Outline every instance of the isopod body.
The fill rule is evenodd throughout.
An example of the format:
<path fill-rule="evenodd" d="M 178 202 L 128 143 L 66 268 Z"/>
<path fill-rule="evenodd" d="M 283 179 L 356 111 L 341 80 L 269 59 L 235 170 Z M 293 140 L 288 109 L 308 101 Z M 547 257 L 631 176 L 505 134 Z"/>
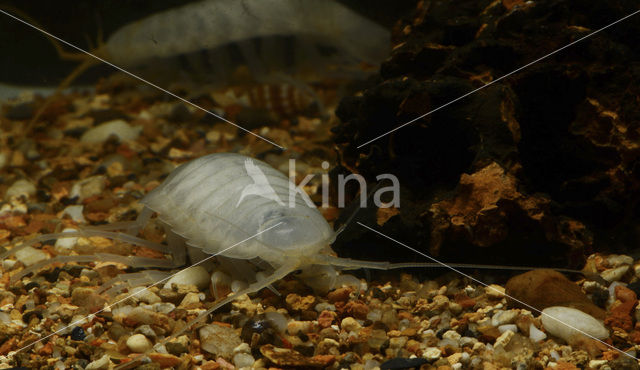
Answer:
<path fill-rule="evenodd" d="M 160 219 L 177 234 L 183 237 L 188 245 L 200 248 L 207 254 L 220 254 L 227 257 L 248 260 L 258 257 L 275 267 L 282 265 L 283 259 L 298 259 L 302 256 L 314 255 L 335 240 L 333 230 L 316 208 L 307 204 L 312 204 L 305 193 L 297 190 L 295 186 L 287 177 L 264 162 L 233 153 L 221 153 L 207 155 L 180 166 L 159 186 L 147 195 L 142 201 L 145 206 L 158 213 Z M 277 224 L 275 228 L 265 231 Z"/>

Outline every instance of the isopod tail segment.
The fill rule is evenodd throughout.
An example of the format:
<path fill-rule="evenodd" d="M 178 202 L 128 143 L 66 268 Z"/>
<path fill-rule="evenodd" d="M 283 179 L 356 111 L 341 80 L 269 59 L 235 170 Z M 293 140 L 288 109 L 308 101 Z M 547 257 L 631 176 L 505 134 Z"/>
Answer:
<path fill-rule="evenodd" d="M 47 97 L 35 113 L 22 132 L 26 135 L 35 124 L 50 105 L 60 93 L 67 88 L 83 73 L 88 69 L 100 63 L 100 60 L 93 56 L 100 56 L 104 54 L 104 45 L 103 36 L 101 27 L 98 28 L 98 34 L 95 48 L 90 44 L 90 52 L 81 51 L 77 52 L 70 52 L 66 50 L 56 38 L 45 30 L 38 21 L 34 19 L 23 11 L 17 8 L 7 5 L 0 5 L 0 10 L 13 14 L 13 17 L 19 17 L 22 21 L 40 29 L 45 35 L 55 49 L 59 58 L 63 60 L 80 62 L 80 64 L 73 69 L 56 88 L 53 94 Z"/>

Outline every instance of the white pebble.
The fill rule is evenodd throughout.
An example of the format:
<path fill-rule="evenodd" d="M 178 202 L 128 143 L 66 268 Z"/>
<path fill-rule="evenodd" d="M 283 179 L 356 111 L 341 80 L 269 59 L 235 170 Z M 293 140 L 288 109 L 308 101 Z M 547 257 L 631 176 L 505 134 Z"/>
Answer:
<path fill-rule="evenodd" d="M 604 339 L 609 337 L 609 333 L 602 323 L 593 317 L 579 310 L 573 308 L 558 306 L 545 308 L 542 312 L 541 320 L 546 331 L 551 334 L 567 341 L 572 337 L 581 332 L 586 333 L 598 339 Z"/>
<path fill-rule="evenodd" d="M 70 205 L 65 208 L 62 212 L 62 216 L 67 215 L 74 221 L 81 223 L 87 223 L 83 215 L 83 205 Z M 78 238 L 66 238 L 64 239 L 68 243 L 72 242 L 74 245 Z M 76 230 L 71 229 L 75 232 Z"/>
<path fill-rule="evenodd" d="M 423 353 L 423 357 L 428 360 L 430 361 L 434 361 L 440 358 L 441 354 L 441 350 L 439 348 L 435 347 L 428 347 Z"/>
<path fill-rule="evenodd" d="M 32 247 L 28 246 L 15 253 L 15 258 L 26 266 L 29 266 L 49 258 L 49 255 L 41 250 Z"/>
<path fill-rule="evenodd" d="M 598 369 L 602 367 L 608 363 L 608 360 L 590 360 L 588 365 L 589 369 Z"/>
<path fill-rule="evenodd" d="M 133 352 L 142 353 L 152 348 L 152 343 L 142 334 L 135 334 L 127 339 L 126 344 L 129 349 Z"/>
<path fill-rule="evenodd" d="M 545 333 L 540 330 L 532 324 L 530 324 L 529 329 L 529 338 L 534 342 L 538 342 L 543 340 L 547 337 Z"/>
<path fill-rule="evenodd" d="M 251 349 L 249 345 L 249 344 L 243 342 L 235 348 L 234 348 L 233 352 L 234 354 L 241 353 L 251 353 Z"/>
<path fill-rule="evenodd" d="M 153 304 L 153 309 L 157 312 L 165 314 L 169 314 L 171 312 L 175 309 L 175 305 L 173 303 L 167 302 L 163 302 L 159 303 Z"/>
<path fill-rule="evenodd" d="M 56 252 L 65 254 L 72 250 L 75 245 L 76 245 L 78 237 L 66 237 L 64 238 L 58 238 L 54 246 L 54 249 Z M 75 232 L 78 230 L 71 228 L 66 228 L 61 232 L 66 233 Z M 67 206 L 63 212 L 70 215 L 74 219 L 73 215 L 66 211 L 70 208 Z M 82 218 L 82 206 L 78 206 L 81 207 L 80 212 Z"/>
<path fill-rule="evenodd" d="M 516 310 L 501 311 L 503 310 L 499 311 L 492 317 L 491 322 L 492 326 L 497 327 L 507 324 L 511 324 L 515 320 L 520 313 Z"/>
<path fill-rule="evenodd" d="M 36 191 L 35 185 L 29 181 L 24 179 L 21 179 L 14 182 L 7 190 L 5 196 L 6 200 L 12 197 L 18 197 L 23 195 L 28 198 L 30 196 L 35 195 Z"/>
<path fill-rule="evenodd" d="M 504 325 L 500 325 L 498 328 L 501 333 L 503 333 L 507 331 L 511 331 L 515 333 L 519 332 L 518 331 L 518 329 L 516 325 L 514 324 L 506 324 Z"/>
<path fill-rule="evenodd" d="M 105 354 L 100 358 L 88 364 L 85 368 L 85 370 L 104 370 L 108 369 L 110 364 L 110 360 L 109 355 Z"/>
<path fill-rule="evenodd" d="M 625 274 L 629 271 L 630 267 L 629 265 L 624 265 L 614 268 L 608 269 L 604 271 L 600 274 L 602 278 L 609 282 L 619 281 Z"/>
<path fill-rule="evenodd" d="M 330 311 L 335 311 L 336 309 L 335 305 L 331 304 L 327 302 L 320 302 L 314 306 L 314 308 L 317 312 L 321 312 L 325 310 Z"/>
<path fill-rule="evenodd" d="M 226 358 L 230 358 L 233 354 L 233 350 L 243 342 L 236 331 L 232 328 L 213 324 L 203 326 L 199 330 L 199 335 L 202 349 L 214 355 Z"/>
<path fill-rule="evenodd" d="M 101 143 L 107 140 L 111 135 L 115 135 L 120 141 L 129 141 L 137 139 L 142 129 L 140 126 L 132 126 L 122 120 L 115 120 L 106 122 L 90 129 L 83 134 L 80 140 L 82 143 L 93 144 Z"/>
<path fill-rule="evenodd" d="M 130 290 L 131 295 L 143 302 L 149 304 L 153 304 L 161 302 L 161 298 L 147 288 L 140 286 L 134 288 Z"/>
<path fill-rule="evenodd" d="M 12 269 L 14 269 L 13 268 L 17 262 L 18 261 L 10 259 L 6 259 L 2 261 L 2 267 L 4 271 L 8 271 Z"/>
<path fill-rule="evenodd" d="M 447 330 L 442 336 L 443 339 L 448 339 L 457 342 L 461 337 L 461 335 L 455 331 L 453 330 Z"/>
<path fill-rule="evenodd" d="M 624 265 L 630 265 L 634 263 L 633 257 L 625 255 L 621 255 L 611 254 L 613 255 L 609 255 L 606 259 L 608 265 L 612 267 L 616 267 Z"/>
<path fill-rule="evenodd" d="M 237 353 L 237 354 L 233 356 L 233 362 L 237 369 L 238 368 L 250 367 L 254 364 L 255 360 L 254 358 L 251 354 L 245 353 Z"/>
<path fill-rule="evenodd" d="M 181 285 L 194 285 L 200 289 L 205 289 L 209 286 L 210 280 L 209 274 L 205 268 L 199 265 L 197 266 L 193 266 L 183 270 L 173 276 L 165 283 L 164 288 L 171 289 L 172 284 Z"/>

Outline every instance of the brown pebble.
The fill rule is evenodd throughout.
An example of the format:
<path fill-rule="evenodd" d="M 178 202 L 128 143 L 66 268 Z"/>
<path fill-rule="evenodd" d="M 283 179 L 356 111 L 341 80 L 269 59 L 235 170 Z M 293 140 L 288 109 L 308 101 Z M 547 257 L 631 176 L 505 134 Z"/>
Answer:
<path fill-rule="evenodd" d="M 577 285 L 569 280 L 562 274 L 556 271 L 549 269 L 534 270 L 515 276 L 508 281 L 506 285 L 506 294 L 539 310 L 554 306 L 562 306 L 575 308 L 593 316 L 598 319 L 603 320 L 605 316 L 605 311 L 592 303 L 586 295 Z M 507 300 L 510 307 L 514 307 L 531 309 L 508 297 Z"/>
<path fill-rule="evenodd" d="M 180 358 L 170 354 L 157 353 L 153 353 L 148 355 L 152 362 L 158 364 L 162 368 L 176 367 L 181 364 Z"/>
<path fill-rule="evenodd" d="M 352 292 L 352 288 L 348 287 L 344 287 L 335 290 L 327 294 L 327 298 L 331 303 L 348 301 L 350 293 Z"/>
<path fill-rule="evenodd" d="M 309 296 L 302 297 L 297 294 L 292 293 L 286 296 L 286 301 L 287 305 L 291 311 L 303 311 L 310 310 L 314 305 L 316 300 L 314 296 L 309 295 Z"/>
<path fill-rule="evenodd" d="M 326 328 L 331 326 L 337 315 L 335 312 L 331 311 L 323 310 L 318 317 L 318 325 L 323 328 Z"/>
<path fill-rule="evenodd" d="M 605 324 L 611 327 L 621 328 L 626 331 L 630 331 L 633 327 L 633 321 L 632 317 L 634 309 L 638 301 L 635 292 L 623 286 L 619 285 L 615 287 L 615 292 L 616 300 L 609 310 L 608 317 L 604 320 Z"/>
<path fill-rule="evenodd" d="M 359 319 L 366 319 L 369 310 L 367 305 L 360 301 L 352 301 L 347 303 L 344 307 L 344 311 L 346 315 L 352 316 Z"/>

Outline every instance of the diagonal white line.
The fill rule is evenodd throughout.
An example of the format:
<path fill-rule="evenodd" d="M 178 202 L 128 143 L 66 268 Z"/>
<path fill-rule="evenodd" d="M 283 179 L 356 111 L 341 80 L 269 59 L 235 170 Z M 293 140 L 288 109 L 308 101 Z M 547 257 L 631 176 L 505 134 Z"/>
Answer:
<path fill-rule="evenodd" d="M 366 142 L 357 146 L 358 149 L 363 147 L 406 126 L 431 114 L 483 89 L 522 70 L 559 52 L 594 35 L 602 31 L 639 13 L 640 13 L 640 9 L 618 20 L 586 35 L 558 49 L 535 60 L 508 73 L 486 84 L 442 105 L 397 127 Z"/>
<path fill-rule="evenodd" d="M 469 275 L 462 272 L 457 269 L 446 264 L 432 257 L 409 246 L 382 233 L 360 222 L 356 222 L 361 226 L 382 236 L 412 251 L 433 261 L 438 264 L 455 272 L 479 284 L 495 291 L 515 301 L 531 310 L 554 320 L 584 335 L 601 343 L 610 348 L 638 361 L 640 360 L 632 355 L 617 348 L 581 330 L 559 320 L 543 312 L 524 302 L 504 293 Z"/>
<path fill-rule="evenodd" d="M 137 295 L 167 280 L 180 273 L 188 268 L 196 266 L 237 246 L 238 245 L 256 237 L 261 234 L 274 228 L 283 223 L 281 222 L 274 225 L 228 247 L 198 262 L 156 282 L 146 287 L 115 302 L 110 304 L 103 308 L 81 319 L 75 321 L 62 328 L 55 331 L 11 353 L 14 355 L 25 349 L 30 347 L 64 330 L 73 326 L 110 308 L 119 303 Z"/>
<path fill-rule="evenodd" d="M 237 124 L 188 100 L 145 79 L 122 68 L 92 53 L 66 41 L 48 32 L 19 18 L 1 9 L 0 8 L 0 13 L 4 14 L 62 43 L 80 52 L 88 55 L 132 77 L 157 89 L 191 106 L 232 125 L 245 132 L 261 139 L 277 147 L 282 150 L 286 150 L 286 148 L 275 143 L 269 140 L 264 137 L 244 128 Z"/>

